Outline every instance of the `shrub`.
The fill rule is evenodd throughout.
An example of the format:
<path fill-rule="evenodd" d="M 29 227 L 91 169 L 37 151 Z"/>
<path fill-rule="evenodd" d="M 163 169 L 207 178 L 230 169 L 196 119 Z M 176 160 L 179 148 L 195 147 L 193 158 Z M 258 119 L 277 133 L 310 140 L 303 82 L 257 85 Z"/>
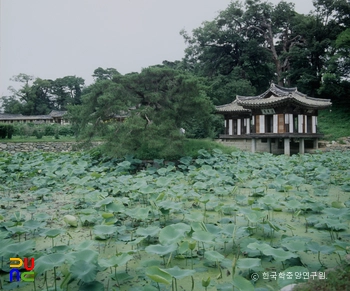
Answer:
<path fill-rule="evenodd" d="M 6 126 L 5 124 L 1 124 L 0 127 L 0 136 L 2 139 L 6 138 L 7 133 Z"/>
<path fill-rule="evenodd" d="M 74 135 L 74 133 L 71 127 L 71 126 L 62 125 L 61 127 L 60 125 L 58 131 L 59 135 L 67 136 L 68 135 Z"/>
<path fill-rule="evenodd" d="M 12 138 L 14 131 L 14 126 L 12 125 L 7 125 L 7 138 L 10 139 Z"/>
<path fill-rule="evenodd" d="M 55 134 L 55 129 L 53 125 L 45 125 L 44 130 L 44 135 L 47 136 L 54 136 Z"/>
<path fill-rule="evenodd" d="M 7 137 L 9 139 L 11 139 L 14 131 L 14 126 L 10 124 L 0 124 L 0 136 L 3 140 L 4 139 Z"/>
<path fill-rule="evenodd" d="M 43 133 L 40 129 L 36 129 L 33 131 L 33 135 L 35 135 L 37 139 L 41 139 L 43 137 Z"/>

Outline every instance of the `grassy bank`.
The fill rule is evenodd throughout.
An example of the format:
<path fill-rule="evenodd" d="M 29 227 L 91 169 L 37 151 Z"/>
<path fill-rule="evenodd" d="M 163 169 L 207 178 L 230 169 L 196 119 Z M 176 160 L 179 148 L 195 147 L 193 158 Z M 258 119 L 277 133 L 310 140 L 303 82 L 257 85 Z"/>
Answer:
<path fill-rule="evenodd" d="M 324 134 L 324 140 L 334 140 L 336 141 L 343 137 L 350 137 L 350 108 L 346 107 L 342 107 L 338 105 L 334 105 L 331 109 L 328 109 L 319 111 L 318 125 L 320 132 Z"/>

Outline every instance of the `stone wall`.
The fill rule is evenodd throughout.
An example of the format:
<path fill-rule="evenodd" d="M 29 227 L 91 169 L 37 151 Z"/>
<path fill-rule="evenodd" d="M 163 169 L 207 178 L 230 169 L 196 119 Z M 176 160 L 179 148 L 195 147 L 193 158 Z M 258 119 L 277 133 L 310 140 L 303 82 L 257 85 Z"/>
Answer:
<path fill-rule="evenodd" d="M 67 152 L 74 151 L 78 149 L 79 149 L 79 143 L 75 142 L 40 142 L 30 143 L 32 142 L 24 143 L 13 143 L 9 142 L 11 143 L 0 143 L 0 151 L 6 151 L 11 153 L 35 151 L 36 150 L 48 152 Z M 93 142 L 92 147 L 102 144 L 102 142 Z"/>

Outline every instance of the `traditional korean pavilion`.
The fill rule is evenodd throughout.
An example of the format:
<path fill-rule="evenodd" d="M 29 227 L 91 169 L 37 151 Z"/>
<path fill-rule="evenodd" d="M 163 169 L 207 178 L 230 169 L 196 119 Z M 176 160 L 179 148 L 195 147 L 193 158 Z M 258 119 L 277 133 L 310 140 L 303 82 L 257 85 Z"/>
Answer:
<path fill-rule="evenodd" d="M 220 139 L 225 142 L 230 142 L 235 146 L 244 150 L 248 150 L 250 148 L 252 152 L 260 151 L 258 152 L 282 153 L 289 155 L 293 152 L 298 152 L 302 154 L 318 147 L 318 141 L 323 135 L 318 132 L 317 127 L 317 122 L 318 110 L 327 108 L 332 105 L 330 99 L 313 98 L 301 93 L 295 88 L 285 88 L 272 83 L 269 89 L 260 95 L 256 96 L 241 96 L 237 95 L 235 100 L 228 104 L 215 107 L 218 114 L 223 114 L 225 119 L 225 133 L 220 135 Z"/>

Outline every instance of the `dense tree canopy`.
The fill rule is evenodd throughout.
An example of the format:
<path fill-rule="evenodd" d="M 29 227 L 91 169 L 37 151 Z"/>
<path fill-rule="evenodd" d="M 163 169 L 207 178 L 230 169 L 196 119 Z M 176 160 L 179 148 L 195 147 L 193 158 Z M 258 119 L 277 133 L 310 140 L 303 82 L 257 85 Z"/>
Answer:
<path fill-rule="evenodd" d="M 133 73 L 125 75 L 114 75 L 113 80 L 99 80 L 86 89 L 86 94 L 82 96 L 82 105 L 69 107 L 73 121 L 78 131 L 85 133 L 89 137 L 102 133 L 109 136 L 108 151 L 119 155 L 129 153 L 151 152 L 156 156 L 160 156 L 165 153 L 177 152 L 182 145 L 183 137 L 180 132 L 180 128 L 185 128 L 190 134 L 192 128 L 201 127 L 202 137 L 209 136 L 212 129 L 213 118 L 211 114 L 213 110 L 213 106 L 206 94 L 206 88 L 198 77 L 182 71 L 157 66 L 144 69 L 139 73 Z"/>
<path fill-rule="evenodd" d="M 240 89 L 245 88 L 247 94 L 253 91 L 259 93 L 265 91 L 271 81 L 281 85 L 296 86 L 302 91 L 313 96 L 323 96 L 330 93 L 323 87 L 328 86 L 331 78 L 340 89 L 341 96 L 328 96 L 328 98 L 344 98 L 347 94 L 345 88 L 348 80 L 349 56 L 346 41 L 349 27 L 350 3 L 345 0 L 318 0 L 314 1 L 315 10 L 309 15 L 298 14 L 294 9 L 294 4 L 282 1 L 275 5 L 265 1 L 257 0 L 246 0 L 244 4 L 238 1 L 233 2 L 213 20 L 204 22 L 200 27 L 195 29 L 190 33 L 185 31 L 181 32 L 187 44 L 184 61 L 186 68 L 201 76 L 206 76 L 214 84 L 220 83 L 222 88 L 228 87 L 233 97 Z M 228 90 L 220 97 L 216 96 L 209 93 L 215 103 L 227 103 Z"/>
<path fill-rule="evenodd" d="M 40 79 L 22 73 L 13 77 L 11 80 L 22 83 L 21 88 L 17 90 L 12 87 L 10 89 L 13 95 L 3 98 L 3 107 L 5 113 L 9 113 L 29 115 L 35 115 L 46 114 L 55 109 L 58 110 L 66 110 L 68 104 L 80 104 L 82 91 L 84 85 L 84 81 L 82 78 L 74 76 L 66 76 L 62 78 L 57 78 L 56 80 Z"/>
<path fill-rule="evenodd" d="M 244 0 L 246 2 L 234 1 L 214 19 L 206 21 L 192 32 L 180 31 L 187 45 L 184 58 L 180 61 L 165 61 L 161 64 L 144 69 L 139 73 L 133 73 L 122 75 L 114 68 L 97 68 L 93 73 L 94 83 L 84 88 L 84 79 L 74 76 L 67 76 L 53 80 L 42 79 L 23 74 L 16 75 L 13 80 L 22 83 L 19 90 L 12 89 L 12 96 L 3 99 L 3 107 L 6 113 L 39 114 L 47 114 L 51 109 L 69 110 L 76 132 L 90 138 L 97 134 L 108 136 L 108 150 L 115 154 L 138 153 L 142 152 L 154 157 L 175 152 L 183 145 L 184 137 L 180 133 L 180 128 L 184 128 L 188 137 L 198 138 L 215 136 L 222 124 L 221 119 L 213 114 L 214 109 L 213 104 L 217 105 L 231 102 L 238 95 L 255 95 L 265 91 L 272 81 L 281 85 L 298 87 L 299 91 L 315 97 L 330 98 L 334 102 L 350 103 L 350 2 L 346 0 L 313 0 L 315 10 L 307 15 L 299 14 L 295 11 L 293 3 L 282 1 L 275 5 L 263 0 Z"/>

